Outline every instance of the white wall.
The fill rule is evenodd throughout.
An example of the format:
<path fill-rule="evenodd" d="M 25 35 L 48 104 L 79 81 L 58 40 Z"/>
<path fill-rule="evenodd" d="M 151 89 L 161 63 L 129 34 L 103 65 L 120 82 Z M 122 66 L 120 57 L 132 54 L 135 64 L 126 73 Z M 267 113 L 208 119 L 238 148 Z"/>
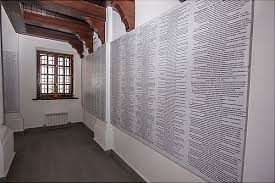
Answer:
<path fill-rule="evenodd" d="M 40 127 L 44 125 L 44 116 L 46 113 L 69 112 L 69 122 L 78 122 L 82 121 L 81 92 L 81 61 L 79 56 L 75 50 L 67 43 L 51 40 L 18 34 L 14 30 L 8 17 L 3 8 L 2 10 L 2 17 L 3 39 L 3 50 L 17 52 L 19 61 L 19 86 L 20 90 L 19 94 L 20 100 L 20 113 L 24 120 L 24 129 L 29 128 Z M 69 99 L 48 101 L 44 100 L 37 100 L 35 101 L 31 99 L 36 98 L 36 49 L 41 49 L 56 52 L 66 53 L 74 55 L 74 95 L 80 99 Z"/>
<path fill-rule="evenodd" d="M 249 114 L 247 126 L 247 141 L 244 166 L 244 182 L 274 182 L 274 1 L 255 1 L 255 15 L 253 43 L 251 82 L 249 101 Z M 147 181 L 152 182 L 205 182 L 203 180 L 147 146 L 128 135 L 115 127 L 113 127 L 113 149 L 120 156 L 138 173 Z M 136 27 L 164 12 L 179 3 L 177 0 L 136 0 Z"/>
<path fill-rule="evenodd" d="M 130 166 L 141 176 L 142 176 L 145 181 L 150 182 L 206 182 L 201 179 L 164 156 L 130 136 L 113 126 L 113 132 L 114 136 L 113 143 L 113 150 Z"/>
<path fill-rule="evenodd" d="M 83 119 L 84 123 L 87 127 L 93 131 L 94 131 L 94 126 L 96 122 L 96 117 L 91 114 L 91 113 L 87 111 L 83 108 Z"/>
<path fill-rule="evenodd" d="M 102 45 L 102 43 L 100 39 L 99 39 L 97 34 L 98 33 L 94 32 L 93 41 L 93 49 L 94 51 Z M 85 56 L 87 56 L 86 54 Z"/>
<path fill-rule="evenodd" d="M 274 182 L 274 100 L 274 43 L 274 1 L 255 1 L 254 35 L 253 42 L 250 88 L 249 105 L 247 131 L 247 138 L 245 158 L 244 181 L 249 182 Z"/>
<path fill-rule="evenodd" d="M 47 113 L 69 112 L 69 122 L 78 122 L 82 121 L 81 93 L 81 61 L 79 56 L 73 48 L 67 43 L 24 35 L 19 35 L 19 65 L 20 87 L 20 105 L 22 116 L 23 114 L 25 128 L 30 128 L 43 126 L 44 122 L 44 115 Z M 36 49 L 70 54 L 74 54 L 74 91 L 75 97 L 78 97 L 80 99 L 47 100 L 31 100 L 36 98 Z"/>
<path fill-rule="evenodd" d="M 2 41 L 3 51 L 7 51 L 15 53 L 18 59 L 18 46 L 19 35 L 15 32 L 11 23 L 3 7 L 1 7 L 2 9 Z M 20 113 L 6 113 L 5 116 L 5 125 L 6 125 L 14 131 L 24 130 L 23 129 L 23 119 Z M 19 99 L 19 91 L 15 92 L 17 93 Z M 19 100 L 18 98 L 17 104 L 19 105 Z"/>
<path fill-rule="evenodd" d="M 3 50 L 6 51 L 18 52 L 18 35 L 14 30 L 12 25 L 3 7 L 2 8 L 2 42 Z"/>
<path fill-rule="evenodd" d="M 120 16 L 117 12 L 113 10 L 112 13 L 112 36 L 111 40 L 114 40 L 118 38 L 124 34 L 126 33 L 126 31 L 125 24 L 121 21 L 121 17 Z"/>
<path fill-rule="evenodd" d="M 5 177 L 6 177 L 7 174 L 15 154 L 14 149 L 14 139 L 13 134 L 10 129 L 8 129 L 5 125 L 1 125 L 4 123 L 4 112 L 3 95 L 2 66 L 2 59 L 1 50 L 0 53 L 0 178 Z M 2 20 L 2 15 L 4 14 L 1 3 L 0 2 L 1 13 L 1 17 L 0 15 L 2 25 L 7 25 L 5 24 L 10 23 L 6 21 L 4 23 L 3 20 L 8 17 L 4 17 Z M 7 38 L 3 36 L 2 37 L 2 41 L 7 40 Z M 5 46 L 7 46 L 3 48 L 7 49 L 12 49 L 6 45 Z M 14 32 L 10 32 L 12 36 L 15 36 Z M 3 27 L 2 29 L 3 32 L 2 35 L 4 34 Z M 11 25 L 8 24 L 9 28 Z M 5 30 L 5 34 L 6 32 L 8 30 Z M 1 49 L 1 44 L 0 46 L 0 51 Z"/>
<path fill-rule="evenodd" d="M 2 57 L 1 53 L 2 55 L 1 49 L 2 51 L 2 46 L 0 41 L 0 126 L 1 125 L 4 123 L 4 110 L 3 106 L 4 108 L 3 103 L 3 88 L 2 73 Z M 0 21 L 1 22 L 0 27 L 2 24 L 2 15 L 0 15 L 1 20 Z M 0 12 L 2 12 L 2 6 L 0 3 L 0 7 L 1 11 Z M 1 37 L 0 40 L 1 41 L 2 41 L 2 34 L 0 31 L 1 36 L 0 34 Z M 1 30 L 3 29 L 1 28 L 0 28 Z"/>
<path fill-rule="evenodd" d="M 179 4 L 180 4 L 179 0 L 135 0 L 135 27 L 137 27 L 152 19 L 156 17 Z"/>

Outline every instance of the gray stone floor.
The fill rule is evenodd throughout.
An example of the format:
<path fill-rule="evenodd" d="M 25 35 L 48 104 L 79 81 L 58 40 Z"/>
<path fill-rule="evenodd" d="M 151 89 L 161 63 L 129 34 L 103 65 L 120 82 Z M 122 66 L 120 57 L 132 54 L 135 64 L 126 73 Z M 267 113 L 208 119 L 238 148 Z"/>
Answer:
<path fill-rule="evenodd" d="M 15 147 L 16 155 L 7 177 L 7 182 L 78 182 L 136 182 L 135 178 L 131 175 L 115 161 L 98 147 L 98 145 L 92 140 L 93 136 L 92 132 L 82 124 L 79 123 L 70 127 L 58 129 L 52 129 L 26 132 L 24 135 L 15 135 Z"/>

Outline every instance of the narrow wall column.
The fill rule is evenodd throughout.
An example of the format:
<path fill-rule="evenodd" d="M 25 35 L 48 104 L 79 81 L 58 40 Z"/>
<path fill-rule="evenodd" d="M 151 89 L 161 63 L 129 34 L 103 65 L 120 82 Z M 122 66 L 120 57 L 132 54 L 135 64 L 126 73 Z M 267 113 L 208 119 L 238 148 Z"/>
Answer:
<path fill-rule="evenodd" d="M 111 49 L 110 45 L 112 40 L 112 13 L 112 7 L 108 6 L 106 9 L 106 16 L 105 33 L 105 37 L 106 43 L 105 41 L 106 47 L 106 102 L 106 124 L 101 121 L 97 120 L 95 125 L 94 128 L 94 139 L 104 150 L 108 150 L 112 149 L 113 143 L 113 135 L 112 126 L 110 123 L 110 63 L 111 59 L 110 57 L 111 53 Z"/>
<path fill-rule="evenodd" d="M 4 113 L 3 96 L 3 83 L 2 78 L 3 80 L 2 75 L 2 16 L 1 5 L 1 1 L 0 4 L 0 124 L 1 126 L 4 122 Z"/>
<path fill-rule="evenodd" d="M 110 65 L 111 59 L 110 57 L 111 53 L 111 49 L 112 33 L 112 24 L 113 20 L 112 13 L 112 7 L 108 6 L 106 10 L 107 12 L 107 16 L 105 32 L 106 38 L 106 89 L 107 93 L 106 100 L 106 122 L 110 123 Z"/>
<path fill-rule="evenodd" d="M 0 1 L 0 182 L 5 179 L 6 176 L 8 172 L 10 166 L 15 155 L 14 148 L 14 139 L 12 131 L 4 124 L 5 119 L 4 114 L 4 94 L 3 75 L 3 65 L 2 36 L 2 5 Z"/>

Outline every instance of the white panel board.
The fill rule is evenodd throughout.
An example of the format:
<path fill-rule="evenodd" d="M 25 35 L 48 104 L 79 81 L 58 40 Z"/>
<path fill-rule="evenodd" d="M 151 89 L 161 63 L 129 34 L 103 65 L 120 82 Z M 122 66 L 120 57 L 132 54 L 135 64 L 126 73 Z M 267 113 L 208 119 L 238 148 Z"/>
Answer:
<path fill-rule="evenodd" d="M 15 52 L 7 51 L 3 51 L 3 73 L 4 95 L 5 95 L 4 100 L 4 105 L 5 113 L 18 113 L 19 111 L 19 89 L 18 70 L 18 64 L 17 53 Z"/>
<path fill-rule="evenodd" d="M 247 103 L 250 60 L 251 31 L 253 2 L 248 0 L 240 1 L 197 1 L 189 0 L 172 10 L 156 18 L 119 38 L 111 43 L 111 123 L 120 129 L 166 156 L 177 163 L 208 181 L 219 182 L 237 182 L 242 180 L 242 171 L 247 113 Z"/>
<path fill-rule="evenodd" d="M 82 101 L 84 109 L 92 114 L 102 121 L 106 121 L 105 116 L 106 118 L 106 47 L 107 46 L 103 45 L 94 52 L 83 59 L 82 62 L 83 75 L 82 77 L 83 81 L 82 85 L 84 94 L 83 97 Z"/>

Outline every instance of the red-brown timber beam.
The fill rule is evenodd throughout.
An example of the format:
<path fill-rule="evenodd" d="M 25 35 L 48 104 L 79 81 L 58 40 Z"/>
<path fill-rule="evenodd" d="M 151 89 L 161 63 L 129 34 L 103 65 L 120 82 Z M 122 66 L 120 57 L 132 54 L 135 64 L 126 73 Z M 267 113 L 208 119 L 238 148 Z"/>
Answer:
<path fill-rule="evenodd" d="M 72 34 L 66 33 L 61 32 L 47 29 L 39 27 L 32 26 L 30 25 L 26 25 L 26 30 L 27 34 L 34 36 L 39 37 L 56 40 L 68 42 L 74 49 L 76 49 L 81 58 L 83 58 L 83 53 L 84 49 L 83 48 L 83 44 L 76 36 Z"/>
<path fill-rule="evenodd" d="M 26 23 L 33 24 L 48 28 L 53 29 L 59 30 L 67 32 L 72 33 L 78 36 L 80 40 L 84 42 L 87 48 L 90 53 L 93 51 L 93 32 L 89 27 L 88 25 L 78 22 L 61 18 L 43 14 L 44 15 L 35 12 L 27 11 L 29 10 L 24 10 L 24 18 Z"/>

